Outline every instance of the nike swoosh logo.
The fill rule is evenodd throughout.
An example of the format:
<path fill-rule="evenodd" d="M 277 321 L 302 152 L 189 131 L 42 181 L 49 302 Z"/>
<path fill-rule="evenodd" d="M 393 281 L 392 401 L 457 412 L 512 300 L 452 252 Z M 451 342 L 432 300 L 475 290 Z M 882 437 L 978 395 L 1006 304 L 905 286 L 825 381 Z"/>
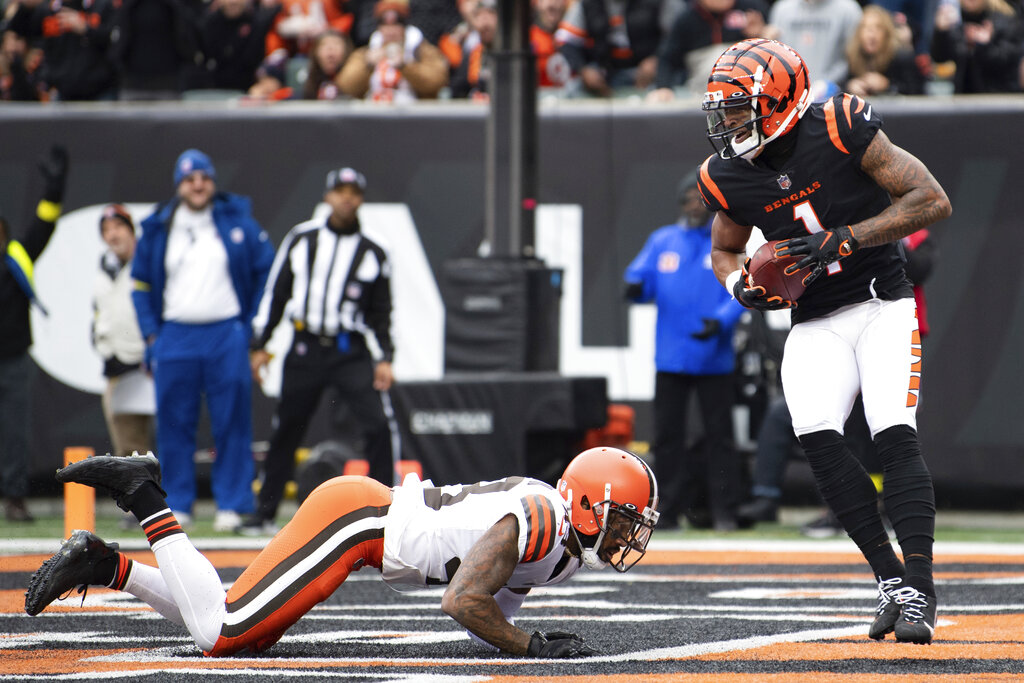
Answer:
<path fill-rule="evenodd" d="M 869 106 L 867 110 L 864 114 L 864 118 L 867 122 L 871 120 L 871 113 L 872 109 L 870 105 Z"/>

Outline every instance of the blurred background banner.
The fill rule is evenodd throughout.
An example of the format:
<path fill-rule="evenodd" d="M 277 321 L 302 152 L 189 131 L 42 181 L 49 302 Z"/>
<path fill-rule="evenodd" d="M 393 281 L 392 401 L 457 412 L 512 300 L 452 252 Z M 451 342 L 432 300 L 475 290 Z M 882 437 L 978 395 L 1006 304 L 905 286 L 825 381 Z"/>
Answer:
<path fill-rule="evenodd" d="M 187 110 L 171 105 L 126 106 L 91 104 L 47 108 L 0 106 L 2 204 L 9 221 L 18 226 L 31 217 L 37 158 L 55 141 L 68 145 L 72 163 L 61 226 L 40 263 L 36 279 L 52 319 L 35 321 L 37 364 L 32 386 L 34 474 L 52 474 L 68 444 L 108 448 L 96 388 L 83 381 L 55 377 L 39 354 L 89 354 L 88 337 L 79 339 L 61 325 L 62 293 L 89 292 L 100 249 L 97 225 L 89 216 L 107 201 L 127 203 L 140 214 L 173 191 L 170 166 L 182 149 L 197 146 L 216 160 L 219 187 L 252 197 L 255 215 L 277 245 L 293 225 L 308 218 L 326 171 L 344 164 L 358 168 L 370 179 L 366 205 L 388 204 L 402 228 L 386 238 L 393 250 L 408 252 L 426 292 L 422 301 L 404 305 L 418 312 L 407 325 L 423 324 L 424 337 L 398 334 L 396 365 L 405 354 L 419 357 L 396 379 L 414 381 L 443 374 L 443 309 L 446 263 L 478 256 L 484 234 L 486 108 L 420 104 L 414 108 L 283 106 L 271 109 L 216 105 Z M 919 421 L 926 456 L 940 493 L 976 489 L 996 493 L 1024 486 L 1024 426 L 1016 394 L 1024 379 L 1018 352 L 1024 345 L 1024 288 L 1009 257 L 1024 253 L 1020 216 L 1024 214 L 1024 155 L 1010 139 L 1024 120 L 1024 102 L 1018 99 L 874 101 L 892 141 L 922 158 L 948 192 L 955 214 L 932 229 L 941 255 L 928 287 L 931 334 L 925 342 L 925 370 Z M 705 119 L 696 106 L 639 107 L 623 100 L 541 106 L 538 131 L 537 248 L 547 267 L 557 270 L 561 289 L 558 368 L 563 375 L 605 377 L 609 400 L 634 404 L 641 417 L 651 396 L 653 316 L 633 313 L 621 298 L 622 272 L 651 230 L 675 217 L 674 191 L 679 179 L 711 152 L 704 135 Z M 254 405 L 255 439 L 266 439 L 270 432 L 271 399 L 259 395 Z M 92 231 L 82 248 L 68 252 L 61 245 L 77 209 L 76 229 Z M 58 259 L 82 259 L 81 269 L 55 266 Z M 405 298 L 396 294 L 396 318 Z M 637 438 L 648 438 L 639 419 Z"/>

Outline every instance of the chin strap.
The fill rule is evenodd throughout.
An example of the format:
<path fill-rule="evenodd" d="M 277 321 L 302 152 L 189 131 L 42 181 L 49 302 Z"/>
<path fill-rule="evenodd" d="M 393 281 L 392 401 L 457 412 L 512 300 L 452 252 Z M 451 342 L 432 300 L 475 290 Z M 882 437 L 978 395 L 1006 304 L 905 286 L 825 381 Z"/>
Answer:
<path fill-rule="evenodd" d="M 607 567 L 609 563 L 602 560 L 599 557 L 596 549 L 590 549 L 584 548 L 582 554 L 582 559 L 583 563 L 588 569 L 595 570 L 599 570 Z M 600 540 L 603 539 L 603 532 L 598 538 L 597 547 L 600 547 Z"/>

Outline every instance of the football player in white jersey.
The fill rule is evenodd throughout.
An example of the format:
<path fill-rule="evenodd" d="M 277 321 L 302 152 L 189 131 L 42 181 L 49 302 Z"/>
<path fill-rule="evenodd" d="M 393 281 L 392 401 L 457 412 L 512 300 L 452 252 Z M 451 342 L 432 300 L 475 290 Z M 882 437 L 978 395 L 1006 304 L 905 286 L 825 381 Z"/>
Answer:
<path fill-rule="evenodd" d="M 555 488 L 534 478 L 514 477 L 468 485 L 435 486 L 412 475 L 393 489 L 367 477 L 340 476 L 323 483 L 309 495 L 289 522 L 268 544 L 226 593 L 213 565 L 195 549 L 168 508 L 160 484 L 159 464 L 152 454 L 122 458 L 101 455 L 74 463 L 56 472 L 58 481 L 83 483 L 109 492 L 121 508 L 136 514 L 157 559 L 157 568 L 128 558 L 90 532 L 77 530 L 33 576 L 26 594 L 25 611 L 34 616 L 65 593 L 97 584 L 133 594 L 170 620 L 185 626 L 198 646 L 209 656 L 262 651 L 274 644 L 294 622 L 334 592 L 353 571 L 369 566 L 381 571 L 383 580 L 393 587 L 447 585 L 441 607 L 479 642 L 508 653 L 543 658 L 581 657 L 599 654 L 577 635 L 563 632 L 530 633 L 514 626 L 514 617 L 531 587 L 556 584 L 570 578 L 581 565 L 597 569 L 609 565 L 623 573 L 643 557 L 658 516 L 658 486 L 650 466 L 630 452 L 604 447 L 587 450 L 572 459 Z"/>

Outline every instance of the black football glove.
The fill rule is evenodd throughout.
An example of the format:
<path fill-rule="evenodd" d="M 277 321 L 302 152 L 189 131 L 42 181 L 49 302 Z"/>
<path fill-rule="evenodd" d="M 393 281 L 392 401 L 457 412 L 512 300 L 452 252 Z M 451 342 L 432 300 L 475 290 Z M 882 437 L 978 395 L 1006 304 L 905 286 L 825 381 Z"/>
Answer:
<path fill-rule="evenodd" d="M 581 637 L 573 633 L 554 631 L 546 634 L 539 632 L 533 632 L 528 648 L 527 655 L 531 657 L 553 659 L 598 656 L 600 652 L 586 645 Z"/>
<path fill-rule="evenodd" d="M 65 147 L 53 144 L 47 157 L 40 159 L 39 168 L 44 180 L 44 190 L 43 199 L 59 204 L 63 198 L 69 164 L 68 153 Z"/>
<path fill-rule="evenodd" d="M 748 269 L 750 261 L 748 257 L 745 262 L 740 276 L 733 287 L 733 296 L 742 305 L 747 308 L 763 311 L 786 309 L 795 307 L 796 303 L 775 295 L 769 297 L 764 287 L 760 286 L 748 287 L 749 281 L 749 274 Z"/>
<path fill-rule="evenodd" d="M 802 268 L 811 268 L 809 273 L 802 281 L 805 287 L 818 278 L 830 264 L 852 254 L 859 246 L 850 226 L 843 226 L 832 230 L 816 232 L 805 236 L 779 241 L 775 247 L 775 254 L 780 257 L 791 256 L 803 258 L 787 267 L 784 272 L 789 276 Z"/>
<path fill-rule="evenodd" d="M 721 325 L 720 321 L 714 318 L 703 318 L 703 327 L 701 330 L 690 335 L 694 340 L 708 340 L 718 335 L 721 330 Z"/>

